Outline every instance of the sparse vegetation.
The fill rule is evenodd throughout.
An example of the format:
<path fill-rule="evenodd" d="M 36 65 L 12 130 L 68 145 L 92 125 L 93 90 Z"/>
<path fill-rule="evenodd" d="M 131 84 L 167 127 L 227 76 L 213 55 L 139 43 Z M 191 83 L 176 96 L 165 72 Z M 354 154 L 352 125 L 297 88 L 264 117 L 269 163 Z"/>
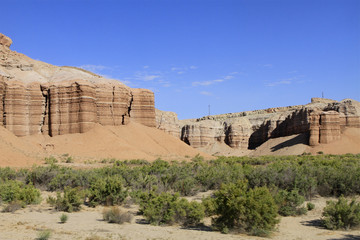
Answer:
<path fill-rule="evenodd" d="M 115 206 L 113 206 L 113 207 L 105 209 L 104 208 L 103 215 L 103 219 L 108 222 L 111 223 L 123 224 L 123 223 L 127 222 L 131 222 L 133 218 L 133 215 L 128 212 L 125 212 L 121 211 L 119 207 Z"/>
<path fill-rule="evenodd" d="M 200 156 L 196 156 L 189 162 L 169 162 L 158 159 L 152 163 L 142 160 L 133 160 L 121 161 L 113 159 L 102 160 L 106 165 L 100 168 L 78 169 L 52 164 L 56 161 L 50 157 L 49 165 L 33 167 L 32 169 L 13 170 L 9 168 L 0 168 L 0 200 L 6 204 L 3 210 L 12 212 L 25 205 L 39 202 L 40 193 L 39 189 L 59 192 L 56 197 L 51 197 L 47 200 L 59 211 L 78 211 L 83 203 L 91 207 L 99 205 L 111 206 L 124 204 L 125 202 L 138 203 L 146 220 L 155 225 L 179 223 L 184 226 L 194 226 L 200 223 L 205 215 L 213 217 L 213 227 L 225 232 L 242 231 L 255 235 L 268 235 L 274 228 L 277 222 L 277 213 L 284 216 L 303 214 L 313 209 L 314 205 L 310 202 L 304 205 L 304 199 L 311 200 L 314 195 L 329 196 L 349 196 L 360 194 L 360 155 L 349 154 L 343 155 L 312 155 L 304 154 L 299 156 L 228 157 L 219 157 L 215 160 L 206 161 Z M 214 196 L 203 200 L 203 202 L 189 202 L 181 197 L 196 195 L 199 191 L 215 190 Z M 329 228 L 348 228 L 349 224 L 337 225 L 335 220 L 326 220 L 330 215 L 323 216 Z M 355 215 L 357 209 L 353 203 L 351 210 Z M 106 218 L 113 222 L 111 215 L 110 211 Z M 63 155 L 64 160 L 70 155 Z M 331 208 L 327 207 L 329 213 Z"/>
<path fill-rule="evenodd" d="M 38 234 L 38 238 L 37 236 L 36 240 L 47 240 L 49 239 L 51 235 L 51 231 L 49 230 L 42 230 L 44 231 L 40 231 Z"/>
<path fill-rule="evenodd" d="M 14 201 L 9 203 L 3 208 L 2 212 L 9 212 L 13 213 L 18 210 L 22 208 L 24 205 L 24 203 L 20 201 Z"/>
<path fill-rule="evenodd" d="M 46 158 L 45 159 L 45 164 L 51 164 L 49 165 L 53 164 L 58 163 L 58 161 L 55 157 L 51 156 Z"/>
<path fill-rule="evenodd" d="M 308 202 L 306 206 L 307 206 L 307 210 L 310 211 L 314 209 L 315 208 L 315 204 L 314 204 L 310 202 Z"/>
<path fill-rule="evenodd" d="M 62 223 L 66 223 L 68 219 L 68 215 L 64 213 L 60 216 L 60 222 Z"/>

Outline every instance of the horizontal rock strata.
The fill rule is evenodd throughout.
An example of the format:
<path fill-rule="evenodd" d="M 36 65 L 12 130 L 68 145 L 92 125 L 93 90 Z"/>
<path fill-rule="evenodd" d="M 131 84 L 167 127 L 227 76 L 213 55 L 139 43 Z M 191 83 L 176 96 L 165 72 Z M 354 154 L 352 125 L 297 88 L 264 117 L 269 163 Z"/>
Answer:
<path fill-rule="evenodd" d="M 218 143 L 224 143 L 234 149 L 254 149 L 259 146 L 270 138 L 282 137 L 295 134 L 306 133 L 309 137 L 309 145 L 315 145 L 330 142 L 340 138 L 341 131 L 348 127 L 355 127 L 360 128 L 360 103 L 354 100 L 346 99 L 340 102 L 328 99 L 313 98 L 311 104 L 286 107 L 282 107 L 228 114 L 209 116 L 197 119 L 183 120 L 176 120 L 169 114 L 158 117 L 159 113 L 157 111 L 157 124 L 161 125 L 162 129 L 167 132 L 175 132 L 179 131 L 181 140 L 196 148 L 201 148 Z M 159 119 L 163 122 L 167 122 L 167 124 L 160 124 Z"/>
<path fill-rule="evenodd" d="M 156 127 L 155 118 L 154 95 L 150 90 L 142 89 L 134 89 L 126 86 L 118 81 L 105 79 L 88 71 L 72 67 L 59 67 L 33 60 L 22 54 L 9 50 L 12 40 L 0 33 L 0 124 L 18 136 L 24 136 L 42 133 L 52 136 L 74 133 L 83 133 L 89 130 L 97 123 L 106 126 L 115 126 L 127 124 L 130 120 L 151 127 Z"/>

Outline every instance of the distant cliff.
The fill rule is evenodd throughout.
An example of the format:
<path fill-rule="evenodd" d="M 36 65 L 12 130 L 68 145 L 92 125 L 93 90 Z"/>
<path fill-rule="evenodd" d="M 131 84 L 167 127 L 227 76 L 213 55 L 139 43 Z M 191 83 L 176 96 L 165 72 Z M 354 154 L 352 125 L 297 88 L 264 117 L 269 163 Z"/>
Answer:
<path fill-rule="evenodd" d="M 0 124 L 18 136 L 24 136 L 36 134 L 47 134 L 51 136 L 73 133 L 83 133 L 92 128 L 97 123 L 114 126 L 126 124 L 131 120 L 152 127 L 156 126 L 155 118 L 154 95 L 149 89 L 134 89 L 126 86 L 119 81 L 106 79 L 90 72 L 74 67 L 60 67 L 34 60 L 22 54 L 10 50 L 12 40 L 0 33 Z"/>
<path fill-rule="evenodd" d="M 271 138 L 282 137 L 302 133 L 307 133 L 310 145 L 315 145 L 323 143 L 328 143 L 339 138 L 342 131 L 347 127 L 351 127 L 360 128 L 360 103 L 354 100 L 346 99 L 340 102 L 328 99 L 317 98 L 313 98 L 311 103 L 306 105 L 272 108 L 267 109 L 226 114 L 209 116 L 197 119 L 181 120 L 174 119 L 174 115 L 168 112 L 157 111 L 157 127 L 175 136 L 179 136 L 186 143 L 196 148 L 203 148 L 211 146 L 217 143 L 223 143 L 234 149 L 254 149 L 266 141 Z"/>

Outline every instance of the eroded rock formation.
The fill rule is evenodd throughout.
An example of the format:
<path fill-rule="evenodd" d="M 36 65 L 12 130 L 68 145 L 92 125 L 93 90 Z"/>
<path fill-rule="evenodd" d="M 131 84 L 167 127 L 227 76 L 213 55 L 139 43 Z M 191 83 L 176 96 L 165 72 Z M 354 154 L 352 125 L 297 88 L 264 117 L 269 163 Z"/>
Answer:
<path fill-rule="evenodd" d="M 213 145 L 217 143 L 224 143 L 234 149 L 254 149 L 269 139 L 303 133 L 307 134 L 309 139 L 309 145 L 317 145 L 323 143 L 328 143 L 340 138 L 341 131 L 348 127 L 355 127 L 360 128 L 360 103 L 354 100 L 346 99 L 340 102 L 328 99 L 313 98 L 310 104 L 286 107 L 272 108 L 268 109 L 210 116 L 197 119 L 183 120 L 176 120 L 172 118 L 170 122 L 164 115 L 161 121 L 170 123 L 166 125 L 161 125 L 163 130 L 169 132 L 169 129 L 175 133 L 177 128 L 181 133 L 180 137 L 183 141 L 196 148 L 202 148 Z M 157 117 L 158 124 L 160 119 Z"/>
<path fill-rule="evenodd" d="M 0 124 L 18 136 L 24 136 L 42 133 L 52 136 L 73 133 L 84 133 L 93 127 L 95 123 L 114 126 L 127 124 L 131 120 L 155 128 L 154 94 L 150 90 L 129 88 L 117 80 L 110 80 L 84 70 L 72 67 L 58 67 L 32 59 L 22 54 L 9 50 L 12 40 L 0 33 Z"/>

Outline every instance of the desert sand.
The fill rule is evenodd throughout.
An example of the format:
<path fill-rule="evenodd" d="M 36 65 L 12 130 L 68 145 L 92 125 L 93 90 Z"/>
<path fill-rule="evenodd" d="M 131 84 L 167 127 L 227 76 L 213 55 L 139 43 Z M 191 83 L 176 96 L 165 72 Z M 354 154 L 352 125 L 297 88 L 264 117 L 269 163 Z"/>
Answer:
<path fill-rule="evenodd" d="M 339 139 L 327 144 L 320 144 L 316 146 L 308 146 L 308 138 L 306 134 L 299 134 L 283 137 L 275 138 L 271 138 L 249 154 L 250 156 L 273 155 L 299 155 L 303 153 L 307 153 L 316 154 L 320 152 L 324 154 L 344 154 L 349 153 L 356 154 L 360 153 L 360 128 L 346 128 L 342 133 Z"/>
<path fill-rule="evenodd" d="M 60 157 L 64 155 L 71 156 L 75 162 L 83 162 L 89 160 L 97 160 L 113 158 L 122 160 L 131 159 L 143 159 L 151 161 L 160 158 L 167 160 L 186 160 L 198 154 L 208 159 L 212 157 L 189 146 L 180 140 L 157 129 L 145 126 L 141 124 L 131 122 L 127 125 L 119 126 L 102 126 L 98 124 L 88 132 L 81 134 L 70 134 L 51 137 L 46 135 L 35 135 L 23 137 L 17 137 L 5 128 L 0 127 L 0 166 L 23 167 L 28 167 L 34 164 L 44 164 L 44 158 L 49 156 Z"/>
<path fill-rule="evenodd" d="M 108 223 L 102 220 L 102 212 L 104 207 L 91 208 L 83 206 L 81 212 L 66 213 L 69 217 L 67 222 L 63 224 L 60 223 L 60 217 L 63 212 L 54 211 L 53 208 L 46 203 L 46 197 L 55 193 L 42 192 L 43 200 L 40 205 L 35 205 L 19 210 L 14 213 L 0 213 L 0 240 L 29 239 L 35 239 L 40 231 L 47 229 L 52 232 L 51 239 L 137 239 L 141 240 L 154 239 L 240 239 L 265 239 L 258 237 L 250 236 L 243 234 L 222 234 L 216 231 L 212 231 L 210 227 L 211 219 L 205 219 L 203 227 L 197 229 L 185 228 L 178 226 L 153 226 L 146 223 L 141 215 L 136 215 L 138 208 L 136 205 L 131 205 L 127 208 L 123 208 L 124 211 L 128 211 L 135 216 L 131 223 L 126 223 L 121 225 Z M 360 238 L 360 230 L 344 231 L 335 231 L 324 229 L 319 225 L 322 209 L 331 198 L 321 198 L 319 197 L 312 200 L 315 205 L 315 209 L 302 216 L 294 217 L 282 217 L 277 230 L 272 234 L 270 238 L 276 240 L 295 240 L 316 239 L 323 240 L 327 239 L 338 240 L 343 239 L 354 240 Z M 202 198 L 200 193 L 198 199 Z"/>

